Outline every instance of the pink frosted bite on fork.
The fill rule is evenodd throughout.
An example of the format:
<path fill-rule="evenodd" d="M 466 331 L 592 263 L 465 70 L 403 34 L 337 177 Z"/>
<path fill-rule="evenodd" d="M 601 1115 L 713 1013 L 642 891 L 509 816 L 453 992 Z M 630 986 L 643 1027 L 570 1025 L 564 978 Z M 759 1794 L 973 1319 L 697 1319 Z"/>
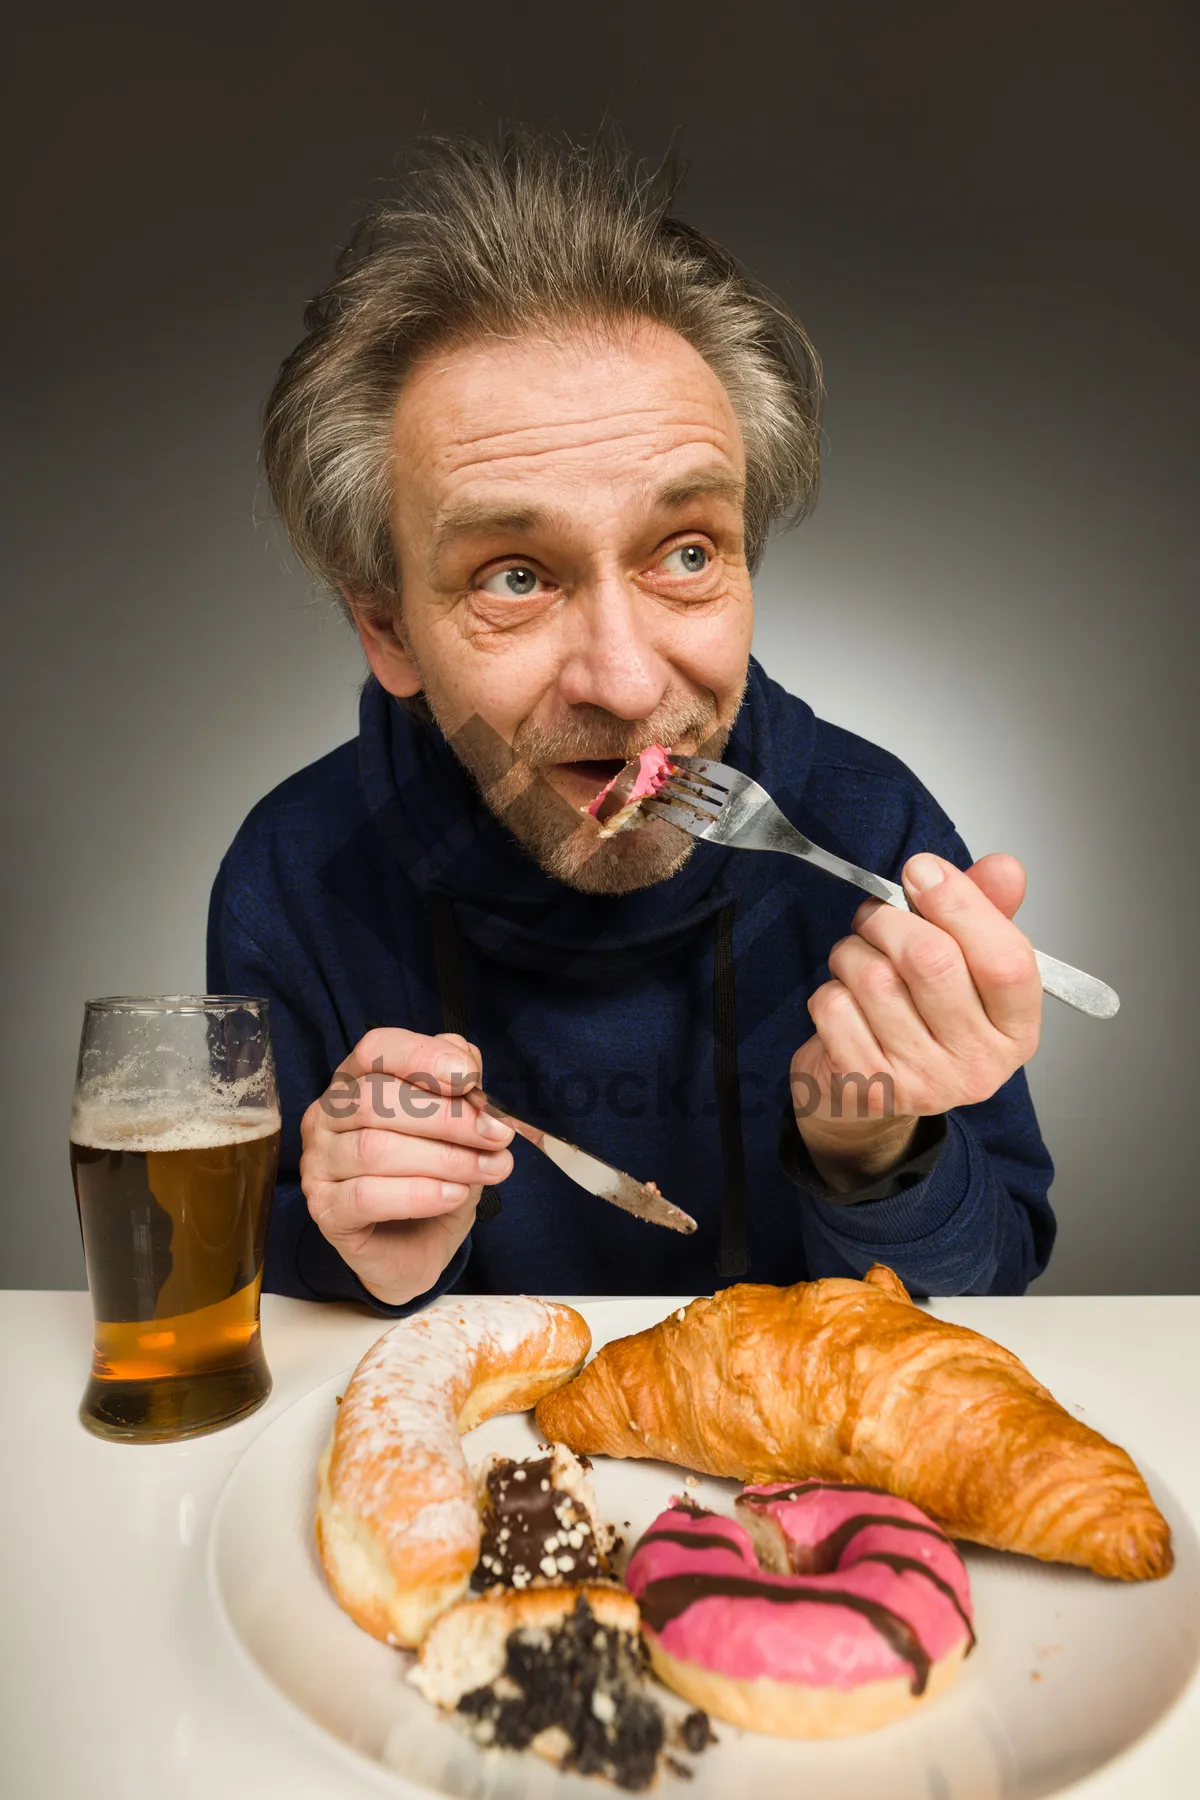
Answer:
<path fill-rule="evenodd" d="M 658 744 L 645 749 L 636 759 L 639 766 L 633 786 L 625 802 L 625 807 L 635 807 L 643 800 L 658 792 L 674 770 L 668 751 Z M 586 808 L 587 813 L 595 817 L 605 799 L 625 774 L 623 767 L 600 791 Z"/>

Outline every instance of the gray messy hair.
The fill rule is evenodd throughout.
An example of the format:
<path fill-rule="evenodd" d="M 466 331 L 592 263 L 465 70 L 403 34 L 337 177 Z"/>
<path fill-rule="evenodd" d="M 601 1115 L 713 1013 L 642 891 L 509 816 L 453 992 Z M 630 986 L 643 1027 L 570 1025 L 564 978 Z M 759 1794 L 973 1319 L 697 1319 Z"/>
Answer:
<path fill-rule="evenodd" d="M 747 275 L 726 249 L 671 214 L 684 169 L 675 157 L 651 171 L 610 138 L 580 144 L 522 127 L 494 141 L 466 136 L 419 141 L 392 197 L 375 207 L 356 229 L 329 284 L 304 310 L 306 335 L 282 366 L 264 411 L 263 457 L 271 494 L 297 553 L 316 576 L 335 591 L 378 600 L 397 596 L 398 576 L 391 531 L 393 469 L 389 441 L 395 405 L 406 375 L 423 356 L 452 344 L 552 327 L 613 327 L 644 320 L 669 328 L 693 346 L 723 384 L 741 428 L 747 461 L 745 519 L 748 561 L 756 567 L 774 525 L 799 522 L 815 502 L 819 470 L 820 362 L 801 325 L 783 303 Z"/>

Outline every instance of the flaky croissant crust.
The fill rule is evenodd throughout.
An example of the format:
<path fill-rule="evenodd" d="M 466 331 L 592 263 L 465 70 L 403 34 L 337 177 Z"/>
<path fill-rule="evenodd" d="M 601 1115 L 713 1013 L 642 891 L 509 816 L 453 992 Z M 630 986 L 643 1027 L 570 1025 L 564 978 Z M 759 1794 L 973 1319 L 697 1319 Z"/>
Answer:
<path fill-rule="evenodd" d="M 978 1333 L 936 1318 L 915 1306 L 893 1271 L 876 1264 L 864 1280 L 830 1278 L 782 1288 L 742 1284 L 692 1304 L 651 1329 L 606 1345 L 578 1378 L 539 1403 L 536 1420 L 543 1435 L 581 1453 L 653 1458 L 744 1482 L 815 1478 L 882 1487 L 917 1504 L 955 1537 L 1124 1579 L 1160 1578 L 1172 1568 L 1170 1532 L 1129 1455 L 1066 1412 L 1013 1354 Z"/>

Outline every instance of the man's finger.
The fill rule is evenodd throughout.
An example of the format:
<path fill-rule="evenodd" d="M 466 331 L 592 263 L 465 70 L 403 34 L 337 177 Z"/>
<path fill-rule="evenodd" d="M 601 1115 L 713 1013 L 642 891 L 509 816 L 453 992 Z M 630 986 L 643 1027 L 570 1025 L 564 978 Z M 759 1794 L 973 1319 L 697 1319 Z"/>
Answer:
<path fill-rule="evenodd" d="M 1022 864 L 1009 853 L 989 853 L 978 860 L 965 873 L 1008 920 L 1013 918 L 1024 900 L 1026 888 L 1026 876 Z"/>
<path fill-rule="evenodd" d="M 479 1048 L 459 1033 L 443 1032 L 435 1035 L 434 1041 L 440 1044 L 445 1044 L 465 1050 L 471 1060 L 477 1067 L 481 1067 L 482 1058 Z"/>
<path fill-rule="evenodd" d="M 829 971 L 849 989 L 875 1039 L 893 1066 L 924 1067 L 940 1047 L 931 1036 L 930 1025 L 918 1010 L 912 994 L 888 955 L 861 936 L 854 933 L 834 945 L 829 957 Z M 913 929 L 913 922 L 894 908 L 889 910 Z"/>
<path fill-rule="evenodd" d="M 464 1039 L 445 1035 L 427 1036 L 399 1028 L 378 1027 L 367 1032 L 339 1067 L 338 1075 L 360 1077 L 377 1071 L 400 1079 L 413 1080 L 435 1092 L 461 1094 L 478 1083 L 481 1075 L 481 1063 L 477 1051 Z"/>
<path fill-rule="evenodd" d="M 931 1040 L 924 1054 L 913 1052 L 902 1059 L 917 1069 L 927 1066 L 931 1047 L 957 1057 L 973 1057 L 982 1039 L 993 1038 L 995 1046 L 1007 1049 L 1009 1041 L 988 1016 L 960 945 L 950 933 L 918 915 L 872 900 L 860 908 L 855 920 L 855 934 L 884 956 L 906 988 Z"/>
<path fill-rule="evenodd" d="M 387 1177 L 425 1177 L 471 1185 L 505 1179 L 513 1167 L 510 1151 L 478 1139 L 470 1144 L 424 1138 L 401 1132 L 366 1128 L 357 1132 L 334 1134 L 327 1140 L 327 1152 L 320 1169 L 326 1179 L 344 1180 L 364 1175 Z"/>
<path fill-rule="evenodd" d="M 901 875 L 910 905 L 920 916 L 949 934 L 959 946 L 988 1017 L 996 1028 L 1014 1040 L 1026 1040 L 1037 1032 L 1041 1011 L 1041 984 L 1032 947 L 1016 926 L 996 907 L 978 884 L 944 859 L 923 852 L 907 861 Z"/>
<path fill-rule="evenodd" d="M 458 1210 L 469 1195 L 470 1185 L 428 1177 L 417 1177 L 399 1180 L 365 1176 L 338 1183 L 336 1197 L 320 1222 L 322 1231 L 327 1235 L 353 1230 L 364 1225 L 431 1217 Z"/>
<path fill-rule="evenodd" d="M 835 978 L 816 988 L 808 1003 L 808 1010 L 830 1067 L 845 1077 L 859 1075 L 868 1080 L 875 1073 L 888 1071 L 887 1059 L 867 1020 L 853 995 L 843 982 Z"/>
<path fill-rule="evenodd" d="M 339 1134 L 378 1130 L 419 1139 L 440 1139 L 463 1145 L 492 1148 L 509 1143 L 513 1134 L 511 1126 L 473 1104 L 469 1095 L 439 1096 L 427 1088 L 372 1070 L 359 1077 L 339 1072 L 317 1103 L 326 1130 Z"/>

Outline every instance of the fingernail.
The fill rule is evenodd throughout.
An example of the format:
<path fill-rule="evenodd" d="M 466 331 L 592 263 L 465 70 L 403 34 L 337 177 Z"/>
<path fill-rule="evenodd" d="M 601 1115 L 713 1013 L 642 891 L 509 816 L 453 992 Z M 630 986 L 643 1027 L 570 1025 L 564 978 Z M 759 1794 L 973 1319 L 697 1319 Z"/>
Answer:
<path fill-rule="evenodd" d="M 470 1073 L 463 1067 L 463 1057 L 441 1056 L 435 1060 L 433 1071 L 439 1082 L 464 1091 Z"/>
<path fill-rule="evenodd" d="M 477 1132 L 482 1136 L 495 1141 L 507 1143 L 512 1135 L 512 1128 L 501 1120 L 483 1110 L 477 1114 Z"/>
<path fill-rule="evenodd" d="M 498 1173 L 507 1168 L 507 1154 L 502 1152 L 478 1152 L 477 1162 L 480 1172 L 487 1174 Z"/>
<path fill-rule="evenodd" d="M 919 853 L 906 863 L 903 873 L 906 883 L 919 893 L 923 893 L 941 884 L 944 878 L 943 868 L 936 857 L 927 853 Z"/>
<path fill-rule="evenodd" d="M 456 1205 L 461 1204 L 466 1197 L 463 1185 L 444 1181 L 441 1185 L 441 1197 L 446 1203 Z"/>

